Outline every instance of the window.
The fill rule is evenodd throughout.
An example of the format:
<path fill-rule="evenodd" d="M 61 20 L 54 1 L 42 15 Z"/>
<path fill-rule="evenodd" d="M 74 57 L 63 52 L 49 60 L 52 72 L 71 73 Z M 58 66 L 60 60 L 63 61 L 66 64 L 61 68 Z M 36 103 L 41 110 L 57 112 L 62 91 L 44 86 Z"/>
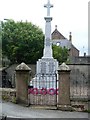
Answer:
<path fill-rule="evenodd" d="M 59 46 L 60 46 L 60 42 L 57 42 L 56 45 Z"/>

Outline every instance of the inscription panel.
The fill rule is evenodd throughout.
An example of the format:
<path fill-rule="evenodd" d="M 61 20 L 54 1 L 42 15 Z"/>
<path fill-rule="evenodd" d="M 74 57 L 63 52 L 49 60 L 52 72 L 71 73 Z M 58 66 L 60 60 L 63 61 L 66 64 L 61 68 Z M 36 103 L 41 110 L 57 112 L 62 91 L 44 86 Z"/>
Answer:
<path fill-rule="evenodd" d="M 46 74 L 46 62 L 42 62 L 41 65 L 41 74 Z"/>
<path fill-rule="evenodd" d="M 49 73 L 52 74 L 54 73 L 54 64 L 55 63 L 51 62 L 49 64 Z"/>

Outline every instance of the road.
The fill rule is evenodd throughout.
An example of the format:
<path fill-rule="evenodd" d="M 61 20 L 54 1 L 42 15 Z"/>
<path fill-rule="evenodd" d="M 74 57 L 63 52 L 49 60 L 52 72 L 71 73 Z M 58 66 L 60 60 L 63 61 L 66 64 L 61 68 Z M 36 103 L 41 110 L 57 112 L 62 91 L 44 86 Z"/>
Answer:
<path fill-rule="evenodd" d="M 88 118 L 88 113 L 80 112 L 66 112 L 58 110 L 50 110 L 38 109 L 27 107 L 22 106 L 17 104 L 15 104 L 8 102 L 0 102 L 0 107 L 1 105 L 0 110 L 0 117 L 2 114 L 8 116 L 6 117 L 21 118 Z"/>

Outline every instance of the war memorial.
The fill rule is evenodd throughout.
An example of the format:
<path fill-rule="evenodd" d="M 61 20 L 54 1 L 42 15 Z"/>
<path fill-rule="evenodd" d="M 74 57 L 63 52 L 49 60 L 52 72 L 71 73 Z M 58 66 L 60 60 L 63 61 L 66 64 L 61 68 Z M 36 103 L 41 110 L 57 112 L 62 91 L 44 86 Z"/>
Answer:
<path fill-rule="evenodd" d="M 35 93 L 34 91 L 31 93 L 36 94 L 37 94 L 37 98 L 35 99 L 37 99 L 37 103 L 34 104 L 52 105 L 56 104 L 56 100 L 57 84 L 57 76 L 58 62 L 57 60 L 53 58 L 52 44 L 51 31 L 51 25 L 52 17 L 50 15 L 50 8 L 54 7 L 53 6 L 52 3 L 51 5 L 49 0 L 48 1 L 48 3 L 43 6 L 46 8 L 47 8 L 47 16 L 45 17 L 44 18 L 46 22 L 45 25 L 45 37 L 44 44 L 43 57 L 37 61 L 36 70 L 36 74 L 35 78 L 31 81 L 33 85 L 34 89 L 35 87 Z M 30 98 L 34 98 L 33 99 L 31 102 L 30 100 L 31 104 L 33 100 L 34 103 L 35 96 L 31 94 Z M 39 95 L 38 94 L 41 94 L 41 96 Z M 37 92 L 38 90 L 39 92 L 39 93 Z M 52 99 L 52 103 L 51 101 Z"/>
<path fill-rule="evenodd" d="M 57 60 L 53 58 L 52 44 L 51 29 L 51 24 L 52 18 L 50 15 L 50 10 L 53 6 L 50 2 L 50 0 L 48 0 L 47 4 L 44 5 L 45 8 L 47 8 L 47 15 L 48 16 L 44 17 L 45 23 L 45 34 L 44 47 L 43 54 L 42 58 L 37 61 L 36 68 L 36 73 L 34 78 L 32 80 L 31 77 L 31 71 L 33 70 L 24 63 L 23 62 L 15 68 L 15 78 L 16 86 L 15 90 L 11 90 L 11 91 L 8 90 L 3 90 L 3 96 L 7 95 L 7 98 L 11 100 L 10 101 L 18 103 L 16 104 L 21 104 L 25 106 L 29 106 L 32 108 L 38 108 L 59 110 L 66 111 L 81 111 L 88 110 L 88 106 L 87 89 L 83 89 L 82 85 L 80 90 L 79 86 L 73 86 L 75 85 L 71 84 L 71 79 L 70 75 L 72 71 L 71 70 L 69 66 L 64 63 L 62 63 L 59 67 L 59 64 Z M 28 84 L 30 81 L 30 86 L 28 86 Z M 87 87 L 85 82 L 85 87 L 88 88 Z M 74 84 L 76 84 L 74 80 Z M 79 95 L 78 93 L 80 93 L 80 97 Z M 9 91 L 9 95 L 8 92 L 8 91 Z"/>

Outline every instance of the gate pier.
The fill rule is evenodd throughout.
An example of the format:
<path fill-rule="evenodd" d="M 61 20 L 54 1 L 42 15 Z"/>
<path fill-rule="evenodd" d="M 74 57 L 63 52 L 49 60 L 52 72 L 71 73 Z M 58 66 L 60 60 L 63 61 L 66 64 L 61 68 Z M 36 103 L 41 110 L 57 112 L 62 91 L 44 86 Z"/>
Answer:
<path fill-rule="evenodd" d="M 70 71 L 71 71 L 69 67 L 64 63 L 62 63 L 59 68 L 58 70 L 59 80 L 58 87 L 59 91 L 58 96 L 58 103 L 57 108 L 61 110 L 71 110 L 72 108 L 71 109 L 70 96 Z"/>
<path fill-rule="evenodd" d="M 20 103 L 25 105 L 29 105 L 28 100 L 28 82 L 30 77 L 30 73 L 31 69 L 24 63 L 21 63 L 21 64 L 17 66 L 15 70 L 16 70 L 16 99 L 17 103 Z"/>

